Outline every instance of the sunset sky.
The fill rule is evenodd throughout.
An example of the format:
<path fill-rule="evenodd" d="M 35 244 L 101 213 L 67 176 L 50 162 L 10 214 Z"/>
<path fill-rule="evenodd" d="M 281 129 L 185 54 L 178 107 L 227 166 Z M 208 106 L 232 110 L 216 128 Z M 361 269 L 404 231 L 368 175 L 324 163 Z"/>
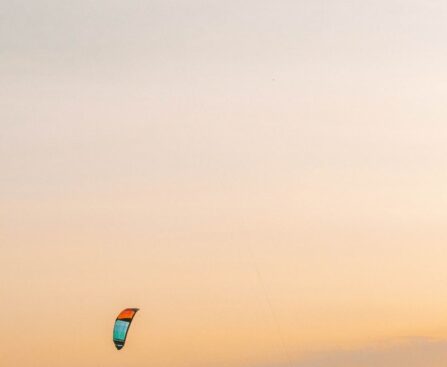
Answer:
<path fill-rule="evenodd" d="M 281 1 L 145 0 L 0 0 L 0 304 L 1 308 L 0 365 L 14 367 L 437 367 L 447 365 L 447 21 L 447 2 L 431 0 L 287 0 Z M 140 307 L 124 350 L 117 352 L 112 342 L 113 320 L 126 307 Z"/>

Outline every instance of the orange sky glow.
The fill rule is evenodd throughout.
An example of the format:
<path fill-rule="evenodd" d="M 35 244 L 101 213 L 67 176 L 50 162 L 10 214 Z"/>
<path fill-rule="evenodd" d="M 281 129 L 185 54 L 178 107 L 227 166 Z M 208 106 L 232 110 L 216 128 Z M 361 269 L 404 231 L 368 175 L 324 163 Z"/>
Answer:
<path fill-rule="evenodd" d="M 445 45 L 447 4 L 437 1 L 242 1 L 69 1 L 39 0 L 27 3 L 12 1 L 4 5 L 0 37 L 0 129 L 0 302 L 1 306 L 0 365 L 19 367 L 93 366 L 225 367 L 436 367 L 447 362 L 447 277 L 446 256 L 447 152 Z M 117 352 L 112 342 L 112 326 L 117 313 L 127 307 L 139 307 L 124 350 Z"/>

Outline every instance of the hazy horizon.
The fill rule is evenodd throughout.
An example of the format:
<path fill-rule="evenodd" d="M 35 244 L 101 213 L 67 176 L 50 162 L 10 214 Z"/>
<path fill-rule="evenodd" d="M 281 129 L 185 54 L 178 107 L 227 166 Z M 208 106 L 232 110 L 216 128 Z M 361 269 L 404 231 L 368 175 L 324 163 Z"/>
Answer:
<path fill-rule="evenodd" d="M 343 367 L 436 367 L 447 364 L 446 210 L 447 186 L 446 64 L 447 4 L 440 1 L 406 0 L 281 1 L 83 0 L 75 2 L 63 0 L 3 1 L 0 12 L 0 172 L 0 298 L 3 314 L 0 341 L 0 365 L 17 367 L 126 366 Z M 117 353 L 111 340 L 114 317 L 124 307 L 140 307 L 126 347 Z"/>

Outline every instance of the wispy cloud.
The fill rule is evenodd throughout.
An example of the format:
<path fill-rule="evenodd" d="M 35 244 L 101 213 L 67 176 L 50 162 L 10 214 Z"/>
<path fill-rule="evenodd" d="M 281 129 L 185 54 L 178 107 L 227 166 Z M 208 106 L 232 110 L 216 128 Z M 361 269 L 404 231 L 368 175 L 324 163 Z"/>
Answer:
<path fill-rule="evenodd" d="M 397 341 L 392 341 L 378 345 L 374 345 L 354 350 L 340 350 L 321 353 L 311 356 L 295 365 L 297 367 L 399 367 L 403 366 L 408 367 L 432 367 L 445 366 L 447 363 L 447 340 L 424 338 L 410 338 Z"/>

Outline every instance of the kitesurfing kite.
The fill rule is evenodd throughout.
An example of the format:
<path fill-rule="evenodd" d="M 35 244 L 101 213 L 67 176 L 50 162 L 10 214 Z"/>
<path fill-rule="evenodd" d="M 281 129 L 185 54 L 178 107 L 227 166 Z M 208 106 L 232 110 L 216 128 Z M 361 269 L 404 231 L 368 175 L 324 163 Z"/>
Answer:
<path fill-rule="evenodd" d="M 127 308 L 122 311 L 118 316 L 115 321 L 113 333 L 113 341 L 115 345 L 118 350 L 122 349 L 125 343 L 130 326 L 134 317 L 136 313 L 140 309 L 136 308 Z"/>

